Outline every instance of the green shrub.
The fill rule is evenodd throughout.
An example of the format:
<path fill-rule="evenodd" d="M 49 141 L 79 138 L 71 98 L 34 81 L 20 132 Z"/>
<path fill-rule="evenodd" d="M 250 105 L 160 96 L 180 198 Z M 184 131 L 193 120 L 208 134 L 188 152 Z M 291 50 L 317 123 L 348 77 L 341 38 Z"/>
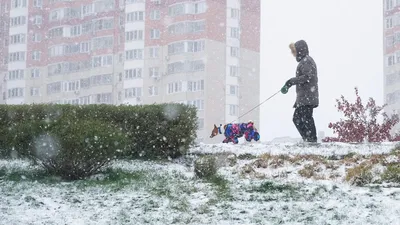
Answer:
<path fill-rule="evenodd" d="M 0 155 L 3 157 L 10 157 L 12 148 L 20 148 L 19 153 L 23 155 L 30 155 L 31 146 L 25 142 L 22 143 L 10 142 L 10 133 L 17 136 L 28 138 L 30 134 L 37 138 L 43 133 L 43 129 L 52 126 L 60 126 L 60 123 L 66 124 L 78 124 L 84 121 L 100 121 L 118 129 L 125 133 L 130 143 L 129 147 L 119 154 L 118 157 L 133 158 L 159 158 L 178 157 L 186 153 L 196 138 L 197 122 L 196 110 L 194 107 L 181 104 L 164 104 L 137 106 L 87 105 L 83 106 L 65 105 L 51 105 L 42 104 L 38 105 L 0 105 Z M 92 129 L 89 125 L 86 129 Z"/>
<path fill-rule="evenodd" d="M 215 176 L 215 175 L 217 171 L 216 158 L 213 156 L 202 156 L 195 160 L 194 167 L 194 171 L 197 177 L 202 178 L 209 178 Z"/>
<path fill-rule="evenodd" d="M 88 120 L 77 123 L 59 122 L 48 124 L 41 122 L 25 122 L 13 128 L 9 135 L 14 145 L 15 150 L 20 154 L 30 158 L 44 167 L 49 174 L 56 175 L 69 180 L 82 179 L 98 172 L 101 167 L 105 166 L 109 162 L 116 157 L 116 150 L 128 147 L 128 139 L 119 129 L 101 121 Z"/>

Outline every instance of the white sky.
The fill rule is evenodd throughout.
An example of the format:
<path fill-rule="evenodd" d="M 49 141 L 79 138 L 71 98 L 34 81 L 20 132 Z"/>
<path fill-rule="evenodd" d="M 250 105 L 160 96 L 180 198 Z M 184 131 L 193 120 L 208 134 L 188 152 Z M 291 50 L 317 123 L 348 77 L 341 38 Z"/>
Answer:
<path fill-rule="evenodd" d="M 314 112 L 317 131 L 325 131 L 325 136 L 332 135 L 332 131 L 328 127 L 328 123 L 338 121 L 341 116 L 335 108 L 335 99 L 343 95 L 354 101 L 354 87 L 357 86 L 364 103 L 370 97 L 374 98 L 378 104 L 383 104 L 383 12 L 382 0 L 265 0 L 261 0 L 261 97 L 259 101 L 263 101 L 282 87 L 286 80 L 294 76 L 297 63 L 291 54 L 287 45 L 300 39 L 304 39 L 309 45 L 310 54 L 316 62 L 318 70 L 320 97 L 320 105 Z M 300 137 L 292 121 L 293 110 L 292 106 L 295 100 L 295 87 L 292 87 L 287 95 L 279 94 L 262 105 L 260 109 L 261 126 L 261 139 L 266 140 L 284 136 Z"/>

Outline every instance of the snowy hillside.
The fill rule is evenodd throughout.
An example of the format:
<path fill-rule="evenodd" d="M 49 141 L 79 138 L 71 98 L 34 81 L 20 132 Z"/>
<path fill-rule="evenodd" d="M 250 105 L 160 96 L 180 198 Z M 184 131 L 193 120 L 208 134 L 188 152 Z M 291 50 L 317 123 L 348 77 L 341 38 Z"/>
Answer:
<path fill-rule="evenodd" d="M 244 143 L 237 145 L 226 144 L 208 145 L 200 145 L 192 149 L 187 157 L 167 162 L 121 161 L 113 162 L 111 170 L 107 170 L 105 174 L 85 181 L 67 182 L 60 182 L 57 178 L 41 177 L 39 168 L 21 160 L 0 160 L 0 218 L 1 224 L 174 224 L 355 224 L 400 224 L 400 189 L 393 184 L 382 182 L 364 187 L 358 187 L 345 181 L 346 171 L 375 157 L 387 162 L 400 163 L 399 154 L 390 154 L 395 144 L 365 145 L 325 144 L 319 147 L 299 147 L 292 144 Z M 236 154 L 237 160 L 234 165 L 220 164 L 217 178 L 207 181 L 194 178 L 193 161 L 200 154 L 213 154 L 220 158 L 225 158 L 232 153 Z M 373 171 L 374 179 L 378 177 L 384 165 L 375 165 Z"/>

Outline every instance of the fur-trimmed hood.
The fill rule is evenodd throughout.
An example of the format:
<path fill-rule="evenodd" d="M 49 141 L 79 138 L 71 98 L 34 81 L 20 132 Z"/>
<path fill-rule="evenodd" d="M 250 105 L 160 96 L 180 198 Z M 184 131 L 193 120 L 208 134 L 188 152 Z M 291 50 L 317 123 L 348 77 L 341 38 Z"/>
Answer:
<path fill-rule="evenodd" d="M 296 50 L 296 58 L 297 62 L 300 62 L 304 57 L 309 55 L 309 51 L 307 43 L 303 40 L 298 40 L 294 45 L 294 46 Z"/>

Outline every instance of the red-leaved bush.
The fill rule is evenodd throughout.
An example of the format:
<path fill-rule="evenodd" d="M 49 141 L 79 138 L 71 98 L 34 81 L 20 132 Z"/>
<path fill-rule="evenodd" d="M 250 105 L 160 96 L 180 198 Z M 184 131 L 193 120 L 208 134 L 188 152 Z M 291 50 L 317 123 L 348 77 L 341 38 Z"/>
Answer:
<path fill-rule="evenodd" d="M 369 98 L 368 103 L 364 106 L 358 93 L 358 89 L 355 87 L 356 98 L 357 96 L 355 103 L 350 103 L 342 94 L 341 99 L 336 99 L 337 103 L 336 108 L 337 106 L 338 111 L 344 114 L 345 119 L 342 119 L 338 122 L 329 124 L 329 128 L 333 129 L 333 133 L 337 134 L 339 137 L 328 137 L 321 140 L 324 142 L 345 142 L 350 143 L 371 142 L 400 141 L 400 135 L 391 135 L 390 132 L 395 125 L 399 122 L 399 115 L 395 114 L 388 116 L 385 112 L 381 112 L 386 105 L 381 106 L 377 106 L 373 98 Z M 377 118 L 381 114 L 384 121 L 380 124 L 378 123 Z"/>

